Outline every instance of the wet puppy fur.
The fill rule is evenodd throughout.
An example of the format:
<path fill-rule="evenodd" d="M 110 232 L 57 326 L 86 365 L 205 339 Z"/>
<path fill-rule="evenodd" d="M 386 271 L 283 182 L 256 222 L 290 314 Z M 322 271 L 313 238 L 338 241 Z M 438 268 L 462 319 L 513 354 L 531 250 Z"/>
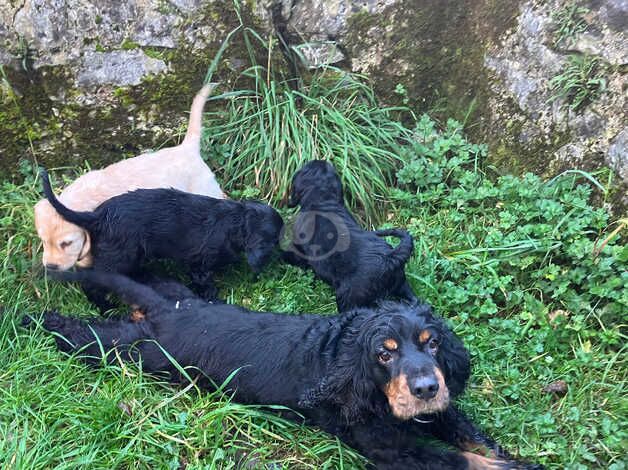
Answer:
<path fill-rule="evenodd" d="M 483 434 L 451 401 L 462 392 L 470 372 L 469 356 L 459 339 L 426 305 L 388 302 L 375 309 L 357 309 L 337 316 L 287 315 L 250 311 L 234 305 L 209 304 L 191 294 L 186 288 L 166 283 L 156 286 L 161 292 L 121 275 L 91 271 L 57 273 L 66 280 L 88 281 L 115 292 L 129 303 L 139 306 L 146 313 L 142 320 L 116 319 L 88 322 L 51 312 L 44 313 L 42 324 L 47 331 L 54 332 L 59 349 L 71 353 L 79 351 L 95 367 L 102 363 L 102 350 L 111 364 L 121 360 L 140 364 L 145 371 L 166 373 L 172 381 L 183 382 L 187 380 L 163 353 L 165 349 L 200 386 L 212 389 L 226 381 L 233 371 L 239 370 L 224 388 L 242 403 L 284 405 L 300 413 L 308 422 L 334 434 L 369 458 L 375 469 L 533 469 L 542 467 L 516 462 L 492 440 Z M 421 445 L 419 438 L 435 437 L 458 449 L 454 451 Z M 287 417 L 300 420 L 296 414 L 287 413 Z M 31 323 L 30 317 L 25 317 L 25 324 Z"/>
<path fill-rule="evenodd" d="M 54 196 L 46 170 L 41 170 L 45 196 L 63 218 L 87 231 L 91 237 L 92 266 L 94 270 L 136 275 L 141 274 L 143 262 L 152 259 L 168 259 L 178 261 L 188 269 L 195 289 L 206 299 L 214 299 L 217 293 L 212 280 L 212 273 L 226 265 L 238 261 L 243 252 L 253 272 L 260 272 L 269 259 L 278 242 L 283 225 L 280 215 L 271 207 L 260 202 L 224 200 L 184 192 L 172 189 L 140 189 L 111 198 L 99 206 L 92 212 L 77 212 L 66 207 Z M 111 307 L 106 298 L 107 292 L 101 288 L 85 282 L 83 288 L 90 299 L 103 311 Z"/>
<path fill-rule="evenodd" d="M 355 307 L 373 306 L 377 301 L 396 298 L 412 302 L 417 300 L 405 277 L 404 267 L 413 250 L 413 239 L 407 231 L 398 229 L 374 231 L 364 231 L 344 205 L 342 184 L 333 166 L 326 161 L 316 160 L 308 163 L 296 173 L 293 179 L 289 203 L 292 208 L 298 204 L 301 208 L 294 225 L 291 245 L 283 254 L 284 260 L 292 264 L 313 269 L 315 274 L 335 289 L 338 311 L 343 312 Z M 393 236 L 400 239 L 398 246 L 393 248 L 384 240 L 383 236 Z"/>

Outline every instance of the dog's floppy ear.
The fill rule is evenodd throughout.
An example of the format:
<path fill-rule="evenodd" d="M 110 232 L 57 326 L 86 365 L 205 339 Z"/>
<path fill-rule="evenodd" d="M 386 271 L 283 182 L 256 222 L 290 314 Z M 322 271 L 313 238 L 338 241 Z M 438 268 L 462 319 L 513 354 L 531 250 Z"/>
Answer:
<path fill-rule="evenodd" d="M 342 318 L 338 333 L 339 337 L 328 342 L 328 347 L 336 349 L 336 343 L 338 352 L 334 362 L 327 367 L 329 373 L 322 378 L 316 386 L 305 391 L 300 397 L 298 404 L 303 408 L 313 408 L 327 403 L 339 407 L 342 416 L 347 424 L 356 424 L 363 421 L 368 412 L 381 416 L 386 414 L 385 403 L 375 398 L 378 391 L 375 382 L 368 372 L 368 358 L 358 338 L 360 330 L 349 325 L 352 319 L 360 313 L 354 310 L 354 313 L 347 314 Z"/>
<path fill-rule="evenodd" d="M 441 343 L 438 350 L 437 359 L 439 365 L 445 376 L 445 381 L 452 397 L 459 395 L 464 389 L 467 381 L 470 375 L 470 359 L 469 354 L 462 342 L 451 330 L 445 323 L 444 320 L 439 319 L 441 335 Z"/>

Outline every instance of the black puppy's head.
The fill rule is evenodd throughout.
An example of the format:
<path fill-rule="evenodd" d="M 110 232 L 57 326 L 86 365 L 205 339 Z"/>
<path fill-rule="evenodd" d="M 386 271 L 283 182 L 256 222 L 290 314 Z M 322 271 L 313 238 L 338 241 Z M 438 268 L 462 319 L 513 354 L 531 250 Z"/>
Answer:
<path fill-rule="evenodd" d="M 303 206 L 313 202 L 324 201 L 332 201 L 343 203 L 343 192 L 341 182 L 332 164 L 326 161 L 320 160 L 314 160 L 309 162 L 298 171 L 293 178 L 291 192 L 288 205 L 292 207 L 299 205 Z"/>
<path fill-rule="evenodd" d="M 447 327 L 442 320 L 435 318 L 427 306 L 404 307 L 399 304 L 384 304 L 378 316 L 366 324 L 362 337 L 362 358 L 364 373 L 373 380 L 377 388 L 383 392 L 393 415 L 398 419 L 405 420 L 421 415 L 435 413 L 446 409 L 452 396 L 460 394 L 469 375 L 469 357 L 461 342 Z"/>
<path fill-rule="evenodd" d="M 244 247 L 249 265 L 255 273 L 259 273 L 267 262 L 268 262 L 275 247 L 279 244 L 281 232 L 283 228 L 283 221 L 280 215 L 271 207 L 260 202 L 252 201 L 246 201 L 245 208 Z"/>
<path fill-rule="evenodd" d="M 310 394 L 320 402 L 340 396 L 348 397 L 343 402 L 343 414 L 350 420 L 358 420 L 368 412 L 379 414 L 390 414 L 403 421 L 420 415 L 433 414 L 444 410 L 449 406 L 450 399 L 461 393 L 470 374 L 470 363 L 468 353 L 461 342 L 442 320 L 432 315 L 430 307 L 423 305 L 410 306 L 403 303 L 387 302 L 367 317 L 350 335 L 343 338 L 343 348 L 334 373 L 323 380 L 323 387 Z"/>

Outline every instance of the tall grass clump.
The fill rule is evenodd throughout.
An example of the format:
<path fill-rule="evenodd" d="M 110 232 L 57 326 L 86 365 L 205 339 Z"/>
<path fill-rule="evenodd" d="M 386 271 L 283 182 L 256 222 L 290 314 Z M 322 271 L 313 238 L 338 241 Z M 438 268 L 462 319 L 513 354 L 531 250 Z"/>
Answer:
<path fill-rule="evenodd" d="M 350 206 L 357 208 L 366 221 L 374 223 L 381 219 L 382 202 L 386 200 L 388 188 L 394 183 L 395 172 L 402 162 L 403 145 L 411 138 L 411 131 L 395 119 L 405 109 L 380 107 L 372 90 L 361 76 L 330 67 L 320 69 L 303 80 L 284 79 L 273 64 L 273 43 L 264 40 L 251 30 L 245 29 L 243 33 L 251 63 L 236 83 L 250 83 L 251 87 L 226 92 L 213 98 L 220 102 L 221 112 L 208 113 L 203 150 L 214 164 L 220 166 L 227 188 L 250 187 L 258 195 L 275 203 L 285 203 L 293 174 L 307 161 L 313 159 L 326 159 L 333 163 L 340 174 Z M 267 64 L 257 64 L 254 51 L 262 47 L 268 52 Z"/>

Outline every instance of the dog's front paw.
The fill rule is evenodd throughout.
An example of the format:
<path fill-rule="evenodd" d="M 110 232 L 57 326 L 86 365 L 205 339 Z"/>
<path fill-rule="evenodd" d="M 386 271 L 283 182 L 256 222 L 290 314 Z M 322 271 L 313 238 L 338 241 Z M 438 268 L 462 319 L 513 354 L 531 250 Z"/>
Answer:
<path fill-rule="evenodd" d="M 45 311 L 40 319 L 42 324 L 45 329 L 53 331 L 57 328 L 63 325 L 65 321 L 64 317 L 55 311 Z M 37 323 L 38 319 L 34 317 L 29 314 L 25 314 L 22 318 L 21 322 L 21 326 L 25 328 L 30 328 L 34 327 Z"/>

